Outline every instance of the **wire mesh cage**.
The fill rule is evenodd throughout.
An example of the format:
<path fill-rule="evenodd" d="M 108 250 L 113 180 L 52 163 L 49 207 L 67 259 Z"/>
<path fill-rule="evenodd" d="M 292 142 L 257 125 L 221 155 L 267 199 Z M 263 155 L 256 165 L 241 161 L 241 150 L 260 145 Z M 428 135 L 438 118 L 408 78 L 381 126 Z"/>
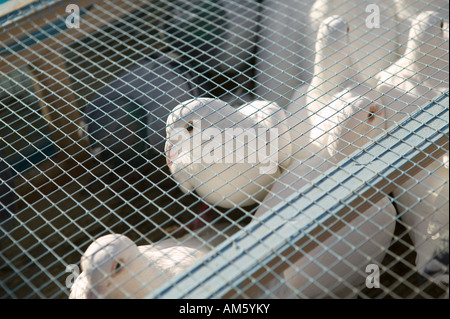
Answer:
<path fill-rule="evenodd" d="M 449 26 L 447 1 L 385 0 L 219 0 L 64 1 L 56 0 L 12 0 L 0 2 L 0 298 L 448 298 L 448 234 L 449 230 L 448 167 L 448 80 Z"/>

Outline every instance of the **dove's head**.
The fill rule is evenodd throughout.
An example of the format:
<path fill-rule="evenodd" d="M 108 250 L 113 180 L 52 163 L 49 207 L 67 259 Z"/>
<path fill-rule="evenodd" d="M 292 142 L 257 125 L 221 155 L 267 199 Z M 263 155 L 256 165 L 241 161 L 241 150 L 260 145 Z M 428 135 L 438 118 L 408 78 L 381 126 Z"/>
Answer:
<path fill-rule="evenodd" d="M 254 122 L 246 117 L 246 115 L 240 112 L 225 102 L 220 100 L 209 98 L 198 98 L 185 101 L 174 108 L 168 118 L 166 128 L 166 144 L 165 148 L 167 163 L 172 173 L 176 172 L 184 167 L 189 166 L 192 171 L 201 170 L 205 168 L 205 158 L 202 151 L 206 144 L 210 142 L 219 143 L 218 145 L 214 144 L 214 147 L 221 148 L 221 142 L 228 128 L 238 128 L 247 129 L 254 126 Z"/>
<path fill-rule="evenodd" d="M 277 138 L 276 133 L 265 134 L 269 128 L 260 123 L 270 116 L 266 112 L 269 108 L 268 103 L 262 104 L 246 105 L 245 110 L 238 108 L 234 108 L 225 102 L 218 100 L 206 98 L 199 98 L 186 101 L 175 108 L 168 118 L 166 130 L 166 159 L 171 172 L 171 176 L 176 180 L 181 190 L 187 193 L 194 191 L 208 203 L 228 208 L 238 206 L 248 206 L 253 204 L 267 192 L 265 186 L 272 182 L 274 177 L 279 175 Z M 268 134 L 275 142 L 267 147 Z M 257 107 L 262 105 L 267 108 L 256 113 Z"/>
<path fill-rule="evenodd" d="M 215 135 L 220 134 L 225 128 L 233 125 L 232 120 L 234 109 L 229 105 L 223 101 L 210 98 L 197 98 L 188 100 L 176 106 L 169 115 L 166 124 L 166 138 L 165 149 L 166 161 L 174 179 L 178 182 L 180 189 L 186 193 L 192 191 L 194 187 L 192 180 L 199 172 L 208 172 L 210 168 L 204 168 L 211 165 L 204 165 L 202 155 L 202 137 L 204 133 L 211 132 Z"/>
<path fill-rule="evenodd" d="M 331 48 L 338 50 L 344 48 L 348 44 L 348 40 L 349 26 L 345 19 L 337 15 L 333 15 L 323 20 L 319 27 L 317 37 L 316 52 L 322 49 Z"/>
<path fill-rule="evenodd" d="M 365 97 L 359 96 L 344 96 L 331 103 L 330 108 L 337 112 L 332 118 L 330 125 L 328 145 L 327 149 L 330 154 L 338 161 L 351 154 L 355 151 L 362 148 L 367 143 L 373 140 L 379 135 L 384 132 L 385 127 L 384 108 L 379 104 Z"/>
<path fill-rule="evenodd" d="M 132 296 L 136 296 L 137 293 L 148 293 L 148 291 L 138 291 L 143 289 L 139 284 L 135 278 L 142 266 L 139 260 L 142 256 L 137 246 L 126 236 L 117 234 L 109 234 L 101 237 L 95 240 L 87 249 L 81 259 L 81 267 L 86 276 L 89 285 L 86 295 L 88 299 L 93 298 L 122 298 Z"/>
<path fill-rule="evenodd" d="M 443 58 L 448 55 L 449 39 L 449 24 L 440 16 L 438 12 L 432 11 L 426 11 L 417 15 L 413 20 L 411 24 L 411 28 L 409 34 L 409 41 L 407 45 L 407 52 L 404 54 L 431 54 Z"/>
<path fill-rule="evenodd" d="M 346 20 L 336 14 L 323 20 L 319 27 L 315 49 L 316 52 L 314 64 L 314 76 L 311 83 L 313 93 L 312 98 L 321 98 L 327 93 L 331 94 L 348 80 L 353 77 L 356 70 L 354 66 L 354 62 L 351 58 L 351 54 L 350 50 L 352 45 L 349 40 L 349 26 Z M 322 88 L 317 92 L 313 92 L 320 87 Z"/>

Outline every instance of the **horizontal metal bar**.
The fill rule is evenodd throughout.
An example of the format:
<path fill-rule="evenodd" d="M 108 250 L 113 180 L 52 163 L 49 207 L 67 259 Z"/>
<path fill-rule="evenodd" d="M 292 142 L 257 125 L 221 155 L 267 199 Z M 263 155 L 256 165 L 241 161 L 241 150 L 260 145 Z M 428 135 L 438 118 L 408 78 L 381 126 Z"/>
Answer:
<path fill-rule="evenodd" d="M 303 255 L 295 247 L 301 246 L 303 252 L 307 253 L 330 236 L 329 232 L 320 233 L 328 225 L 333 224 L 331 229 L 335 231 L 343 227 L 348 222 L 357 217 L 357 212 L 366 210 L 369 201 L 373 202 L 390 192 L 402 179 L 403 171 L 409 171 L 412 175 L 433 160 L 429 155 L 440 156 L 448 149 L 448 109 L 449 99 L 447 91 L 404 120 L 399 126 L 391 127 L 384 136 L 344 162 L 339 167 L 330 169 L 310 186 L 304 187 L 260 218 L 262 223 L 251 223 L 187 270 L 184 274 L 174 278 L 147 297 L 152 298 L 209 298 L 230 297 L 243 292 L 237 292 L 238 287 L 248 287 L 253 278 L 258 278 L 259 284 L 263 285 L 274 277 L 274 273 L 281 274 L 289 265 L 282 259 L 286 258 L 293 263 Z M 244 291 L 249 296 L 258 288 L 254 286 Z M 305 245 L 310 236 L 317 236 L 316 241 Z M 348 214 L 352 206 L 356 209 L 352 214 Z M 273 270 L 264 277 L 262 275 L 267 272 L 267 268 Z M 344 199 L 337 203 L 336 198 Z M 326 176 L 333 176 L 332 180 Z"/>

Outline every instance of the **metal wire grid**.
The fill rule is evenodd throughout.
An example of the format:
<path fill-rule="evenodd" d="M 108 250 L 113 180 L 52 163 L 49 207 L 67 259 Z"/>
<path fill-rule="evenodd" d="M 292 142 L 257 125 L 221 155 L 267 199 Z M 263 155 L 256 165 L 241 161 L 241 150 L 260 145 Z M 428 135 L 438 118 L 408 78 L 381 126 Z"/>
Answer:
<path fill-rule="evenodd" d="M 314 31 L 305 32 L 290 22 L 296 14 L 303 16 L 314 3 L 294 1 L 281 2 L 277 5 L 270 1 L 189 1 L 116 1 L 89 3 L 80 0 L 81 28 L 67 30 L 65 7 L 71 2 L 37 2 L 2 18 L 1 96 L 2 146 L 4 161 L 14 174 L 14 187 L 8 186 L 16 196 L 13 228 L 7 231 L 0 252 L 2 257 L 0 290 L 2 298 L 66 298 L 68 294 L 66 265 L 80 265 L 80 257 L 94 239 L 109 233 L 123 233 L 140 245 L 175 237 L 173 229 L 187 223 L 197 214 L 203 202 L 201 197 L 194 193 L 183 194 L 171 178 L 162 149 L 165 135 L 145 128 L 154 127 L 162 119 L 132 118 L 138 139 L 125 145 L 120 154 L 108 140 L 99 140 L 101 146 L 117 151 L 92 154 L 92 134 L 86 126 L 86 112 L 106 87 L 120 91 L 123 86 L 113 87 L 114 80 L 132 67 L 145 65 L 141 61 L 158 53 L 166 57 L 165 63 L 178 70 L 197 96 L 219 98 L 235 106 L 256 99 L 269 99 L 283 105 L 312 74 L 313 68 L 311 46 L 298 48 L 293 33 L 298 31 L 311 45 L 315 39 Z M 272 297 L 287 284 L 281 273 L 307 247 L 327 237 L 326 232 L 314 230 L 312 226 L 349 223 L 352 215 L 346 208 L 364 209 L 382 193 L 389 196 L 396 175 L 417 162 L 420 151 L 431 154 L 430 147 L 440 145 L 432 156 L 425 156 L 425 162 L 448 151 L 448 113 L 445 102 L 439 100 L 425 107 L 402 123 L 403 130 L 395 127 L 385 136 L 326 175 L 327 179 L 316 181 L 288 204 L 275 208 L 259 224 L 249 223 L 252 214 L 261 203 L 242 208 L 238 204 L 229 209 L 212 206 L 217 218 L 210 228 L 225 222 L 242 230 L 217 247 L 209 255 L 150 295 L 161 297 Z M 381 267 L 381 288 L 377 290 L 346 284 L 346 278 L 336 278 L 336 284 L 316 296 L 342 297 L 334 294 L 333 289 L 341 282 L 358 297 L 431 298 L 440 296 L 442 288 L 427 281 L 419 286 L 420 277 L 414 267 L 415 249 L 401 219 L 397 219 L 396 230 Z M 269 62 L 269 70 L 262 71 L 261 53 L 271 47 L 275 62 Z M 294 287 L 288 283 L 285 297 L 302 296 L 303 287 Z M 322 275 L 329 274 L 331 265 L 317 265 L 322 271 L 308 283 L 318 283 Z M 306 207 L 312 207 L 304 214 L 312 220 L 290 223 Z M 161 143 L 152 144 L 140 137 L 145 134 L 160 136 Z M 276 28 L 276 22 L 264 23 L 274 15 L 282 18 L 284 31 Z M 173 95 L 167 91 L 167 103 L 175 105 L 184 101 Z M 280 63 L 277 43 L 289 52 Z M 114 99 L 105 113 L 124 106 Z M 136 87 L 138 99 L 148 93 L 144 87 Z M 119 127 L 129 124 L 125 116 L 117 117 Z M 354 195 L 366 192 L 366 200 L 360 204 Z M 335 255 L 336 263 L 345 262 L 347 256 Z M 170 112 L 172 107 L 156 104 L 156 108 Z M 264 78 L 267 74 L 278 81 L 274 84 Z M 397 26 L 406 28 L 409 22 L 403 21 Z M 170 76 L 168 72 L 157 75 L 164 79 Z M 325 216 L 336 216 L 334 220 L 325 221 Z M 356 164 L 365 162 L 364 171 Z M 419 2 L 409 5 L 417 10 Z M 387 160 L 378 154 L 390 154 Z M 363 269 L 353 269 L 365 276 Z M 362 67 L 361 73 L 372 76 Z M 447 12 L 449 7 L 438 10 Z"/>
<path fill-rule="evenodd" d="M 308 246 L 321 243 L 313 236 L 309 238 L 307 234 L 319 224 L 328 220 L 330 227 L 343 222 L 332 218 L 339 214 L 344 220 L 353 212 L 348 210 L 349 202 L 356 209 L 364 205 L 365 200 L 355 200 L 359 194 L 367 192 L 374 195 L 367 201 L 372 204 L 376 202 L 373 187 L 378 186 L 385 191 L 391 189 L 386 179 L 390 177 L 394 179 L 398 178 L 399 172 L 391 166 L 387 169 L 381 163 L 395 162 L 401 167 L 424 164 L 432 158 L 418 150 L 414 151 L 402 144 L 404 139 L 391 138 L 403 129 L 397 128 L 382 139 L 371 145 L 350 160 L 346 161 L 313 184 L 306 187 L 286 200 L 278 205 L 276 214 L 265 214 L 260 223 L 251 224 L 245 228 L 246 236 L 238 234 L 225 244 L 220 246 L 220 251 L 211 256 L 207 264 L 197 264 L 188 275 L 178 280 L 178 285 L 168 284 L 153 294 L 155 296 L 215 298 L 223 296 L 223 289 L 228 291 L 227 297 L 245 296 L 247 289 L 252 292 L 256 289 L 268 289 L 266 283 L 271 281 L 266 277 L 278 276 L 264 268 L 270 263 L 272 272 L 277 266 L 282 268 L 292 255 L 308 253 Z M 415 121 L 419 121 L 444 132 L 448 130 L 446 121 L 448 93 L 437 104 L 433 103 L 425 108 L 426 114 L 416 114 L 402 126 L 405 130 L 401 134 L 412 145 L 420 145 L 425 149 L 433 148 L 443 152 L 440 145 L 445 144 L 445 138 L 431 130 L 424 134 L 410 135 L 410 132 L 418 132 L 412 127 L 417 127 Z M 248 258 L 253 258 L 263 261 L 257 268 L 252 263 L 240 261 Z M 240 284 L 229 291 L 228 283 L 234 280 Z M 394 156 L 387 150 L 396 148 L 400 157 Z M 317 238 L 327 232 L 323 230 L 316 230 L 315 237 Z M 349 193 L 348 200 L 340 201 L 339 198 L 347 198 L 342 192 Z M 324 273 L 319 272 L 318 279 Z M 336 181 L 341 182 L 337 188 Z M 323 272 L 329 271 L 328 266 Z M 212 282 L 209 286 L 207 280 Z M 302 232 L 297 232 L 300 227 Z"/>

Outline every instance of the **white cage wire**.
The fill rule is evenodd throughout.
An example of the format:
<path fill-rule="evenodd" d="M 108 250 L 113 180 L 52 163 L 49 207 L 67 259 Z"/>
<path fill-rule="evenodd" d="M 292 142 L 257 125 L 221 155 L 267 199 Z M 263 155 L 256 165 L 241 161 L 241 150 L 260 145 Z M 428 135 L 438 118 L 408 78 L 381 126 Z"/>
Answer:
<path fill-rule="evenodd" d="M 57 0 L 0 0 L 0 298 L 247 298 L 448 298 L 448 129 L 449 29 L 447 1 L 385 0 L 219 0 L 63 1 Z"/>

